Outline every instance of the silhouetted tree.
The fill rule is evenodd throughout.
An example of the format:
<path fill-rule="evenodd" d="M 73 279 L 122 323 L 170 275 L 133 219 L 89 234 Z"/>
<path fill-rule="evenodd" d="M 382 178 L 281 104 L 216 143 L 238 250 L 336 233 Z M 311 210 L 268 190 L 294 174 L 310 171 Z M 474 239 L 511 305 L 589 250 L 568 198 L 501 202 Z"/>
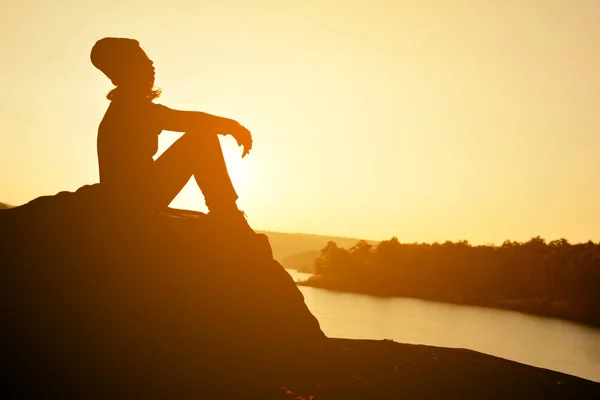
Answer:
<path fill-rule="evenodd" d="M 373 246 L 362 240 L 348 250 L 339 248 L 334 242 L 329 242 L 321 251 L 320 257 L 315 261 L 316 275 L 313 279 L 329 287 L 378 295 L 390 295 L 425 298 L 436 300 L 516 308 L 544 314 L 563 313 L 568 312 L 575 316 L 590 315 L 600 321 L 600 245 L 590 241 L 582 244 L 572 244 L 563 238 L 548 242 L 543 238 L 536 236 L 523 243 L 507 240 L 500 245 L 471 246 L 467 240 L 430 244 L 400 243 L 396 237 Z"/>

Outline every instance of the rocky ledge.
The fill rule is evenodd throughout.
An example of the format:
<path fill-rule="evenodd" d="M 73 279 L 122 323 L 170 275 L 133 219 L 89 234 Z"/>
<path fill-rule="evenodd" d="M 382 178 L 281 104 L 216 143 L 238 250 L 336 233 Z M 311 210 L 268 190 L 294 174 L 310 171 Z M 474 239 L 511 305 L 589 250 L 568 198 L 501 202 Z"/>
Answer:
<path fill-rule="evenodd" d="M 303 296 L 282 266 L 273 259 L 268 239 L 263 235 L 237 231 L 234 227 L 222 226 L 204 214 L 174 210 L 150 213 L 131 213 L 109 205 L 97 184 L 37 199 L 25 205 L 0 211 L 0 294 L 2 382 L 0 393 L 1 398 L 224 398 L 338 399 L 455 398 L 599 398 L 600 388 L 596 383 L 463 350 L 403 345 L 391 342 L 327 339 L 305 304 Z"/>

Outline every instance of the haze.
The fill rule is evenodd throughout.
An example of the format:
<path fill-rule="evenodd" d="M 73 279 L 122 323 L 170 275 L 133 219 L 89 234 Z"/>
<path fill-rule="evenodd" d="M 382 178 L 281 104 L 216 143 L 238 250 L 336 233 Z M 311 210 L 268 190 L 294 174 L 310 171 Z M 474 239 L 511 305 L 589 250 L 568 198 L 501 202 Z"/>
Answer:
<path fill-rule="evenodd" d="M 156 64 L 156 85 L 164 90 L 157 102 L 175 108 L 200 110 L 237 119 L 254 133 L 255 149 L 243 161 L 232 137 L 222 139 L 242 208 L 256 229 L 382 239 L 396 236 L 404 242 L 428 242 L 465 239 L 477 243 L 525 240 L 537 235 L 550 239 L 563 237 L 575 242 L 600 239 L 600 156 L 600 1 L 480 1 L 305 1 L 301 2 L 251 1 L 46 1 L 23 0 L 4 3 L 0 23 L 2 94 L 0 98 L 0 201 L 18 205 L 40 196 L 97 182 L 96 129 L 108 105 L 105 95 L 113 86 L 89 61 L 90 47 L 103 36 L 136 37 Z M 188 186 L 171 205 L 205 211 L 202 195 Z M 162 151 L 179 136 L 167 131 L 160 136 Z"/>

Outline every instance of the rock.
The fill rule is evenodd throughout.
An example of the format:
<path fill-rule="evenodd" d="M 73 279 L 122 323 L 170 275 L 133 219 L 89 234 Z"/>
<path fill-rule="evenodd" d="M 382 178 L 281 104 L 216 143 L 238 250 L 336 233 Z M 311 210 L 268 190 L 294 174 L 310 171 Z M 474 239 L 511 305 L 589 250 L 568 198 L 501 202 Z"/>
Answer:
<path fill-rule="evenodd" d="M 4 390 L 19 391 L 26 397 L 38 391 L 46 397 L 119 397 L 172 398 L 205 395 L 227 398 L 233 389 L 248 394 L 254 388 L 277 387 L 288 377 L 312 379 L 317 369 L 317 356 L 329 351 L 327 340 L 292 279 L 273 256 L 265 235 L 240 233 L 214 223 L 203 213 L 169 210 L 153 214 L 125 212 L 102 197 L 100 185 L 90 185 L 76 191 L 38 198 L 22 206 L 0 211 L 0 262 L 1 266 L 3 369 L 12 385 Z"/>

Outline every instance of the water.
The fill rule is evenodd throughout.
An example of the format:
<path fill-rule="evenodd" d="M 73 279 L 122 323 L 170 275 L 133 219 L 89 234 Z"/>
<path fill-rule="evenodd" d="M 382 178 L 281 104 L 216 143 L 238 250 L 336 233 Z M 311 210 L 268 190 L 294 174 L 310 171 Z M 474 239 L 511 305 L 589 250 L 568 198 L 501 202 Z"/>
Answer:
<path fill-rule="evenodd" d="M 510 311 L 467 306 L 462 306 L 405 298 L 380 298 L 359 294 L 343 293 L 308 287 L 300 287 L 308 307 L 317 318 L 325 334 L 330 337 L 370 339 L 391 339 L 398 342 L 457 348 L 466 348 L 531 365 L 561 372 L 600 382 L 600 330 L 561 320 L 533 316 Z M 306 279 L 311 275 L 287 270 L 296 281 Z"/>

